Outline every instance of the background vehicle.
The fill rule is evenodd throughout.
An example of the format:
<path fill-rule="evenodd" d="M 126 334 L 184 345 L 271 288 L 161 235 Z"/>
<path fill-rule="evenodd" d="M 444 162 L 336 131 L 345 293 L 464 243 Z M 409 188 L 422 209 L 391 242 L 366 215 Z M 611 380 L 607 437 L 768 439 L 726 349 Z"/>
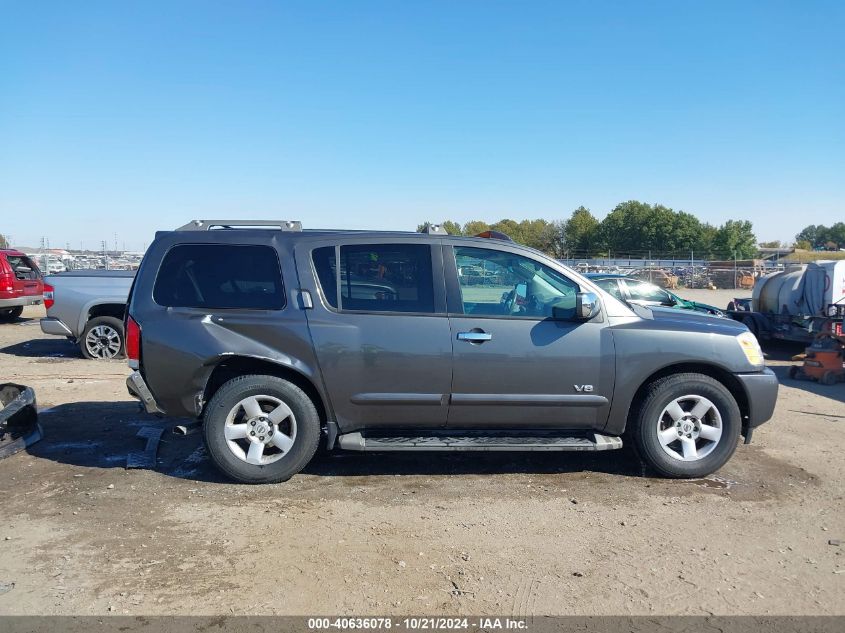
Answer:
<path fill-rule="evenodd" d="M 42 303 L 43 285 L 41 272 L 35 262 L 20 251 L 9 249 L 2 249 L 0 253 L 0 321 L 8 321 L 21 316 L 24 306 L 35 305 Z"/>
<path fill-rule="evenodd" d="M 584 276 L 590 279 L 597 285 L 612 295 L 624 301 L 641 305 L 670 307 L 685 310 L 692 310 L 716 316 L 726 316 L 726 312 L 714 306 L 684 299 L 670 291 L 649 282 L 633 279 L 624 275 L 614 275 L 599 273 L 589 273 Z"/>
<path fill-rule="evenodd" d="M 44 300 L 48 315 L 40 321 L 42 331 L 48 334 L 65 336 L 79 345 L 83 355 L 87 358 L 96 359 L 118 358 L 124 356 L 124 328 L 123 321 L 128 294 L 135 275 L 134 271 L 76 270 L 45 277 Z"/>
<path fill-rule="evenodd" d="M 831 315 L 836 314 L 837 306 L 845 305 L 845 260 L 823 260 L 812 263 L 790 266 L 783 270 L 758 278 L 754 286 L 750 307 L 745 300 L 736 299 L 728 305 L 727 315 L 745 324 L 760 340 L 774 339 L 810 344 L 828 326 Z"/>
<path fill-rule="evenodd" d="M 426 234 L 374 232 L 303 231 L 298 222 L 196 221 L 176 231 L 158 233 L 139 270 L 127 311 L 126 348 L 132 372 L 126 385 L 150 413 L 202 417 L 206 445 L 217 467 L 234 479 L 251 483 L 281 481 L 304 468 L 324 435 L 327 448 L 364 451 L 507 450 L 559 451 L 619 449 L 626 432 L 647 464 L 666 477 L 699 477 L 718 469 L 732 454 L 741 433 L 749 442 L 754 428 L 772 417 L 778 381 L 765 364 L 757 341 L 742 324 L 705 315 L 637 306 L 635 310 L 547 256 L 503 239 L 452 237 L 432 227 Z M 391 291 L 361 292 L 360 287 L 385 287 Z"/>

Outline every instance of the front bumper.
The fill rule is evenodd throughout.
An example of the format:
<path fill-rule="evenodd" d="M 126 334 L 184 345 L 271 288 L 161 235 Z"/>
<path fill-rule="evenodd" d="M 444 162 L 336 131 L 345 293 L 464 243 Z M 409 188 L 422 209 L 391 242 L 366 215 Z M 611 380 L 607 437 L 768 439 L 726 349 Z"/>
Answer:
<path fill-rule="evenodd" d="M 740 381 L 746 394 L 749 408 L 749 418 L 747 424 L 748 429 L 752 429 L 764 423 L 772 417 L 776 404 L 779 384 L 777 378 L 771 369 L 766 368 L 762 372 L 749 374 L 736 374 L 736 378 Z"/>
<path fill-rule="evenodd" d="M 46 317 L 41 319 L 40 320 L 40 325 L 42 332 L 52 335 L 64 336 L 73 338 L 74 336 L 72 332 L 60 319 L 53 317 Z"/>
<path fill-rule="evenodd" d="M 159 407 L 139 371 L 132 372 L 125 382 L 130 395 L 140 400 L 147 413 L 156 414 L 163 414 L 163 412 Z"/>
<path fill-rule="evenodd" d="M 0 299 L 0 309 L 11 308 L 22 306 L 37 305 L 41 304 L 43 300 L 42 295 L 23 295 L 16 297 Z"/>

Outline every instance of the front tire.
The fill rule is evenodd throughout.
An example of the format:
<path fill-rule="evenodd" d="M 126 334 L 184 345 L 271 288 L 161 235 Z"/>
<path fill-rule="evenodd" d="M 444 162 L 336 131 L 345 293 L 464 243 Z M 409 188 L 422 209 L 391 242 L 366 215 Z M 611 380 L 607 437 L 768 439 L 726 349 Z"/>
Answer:
<path fill-rule="evenodd" d="M 632 436 L 639 453 L 647 465 L 666 478 L 698 478 L 711 474 L 723 466 L 734 453 L 741 430 L 741 413 L 733 396 L 723 384 L 709 376 L 693 373 L 684 373 L 662 378 L 649 386 L 639 409 L 635 414 Z"/>
<path fill-rule="evenodd" d="M 85 358 L 97 360 L 123 358 L 125 353 L 125 342 L 123 322 L 115 317 L 96 317 L 88 321 L 85 327 L 79 343 L 82 354 Z"/>
<path fill-rule="evenodd" d="M 320 419 L 313 402 L 299 387 L 278 377 L 266 375 L 246 375 L 228 381 L 216 393 L 206 407 L 203 429 L 206 446 L 215 465 L 227 476 L 236 481 L 249 484 L 282 482 L 301 471 L 310 461 L 316 452 L 320 438 Z"/>

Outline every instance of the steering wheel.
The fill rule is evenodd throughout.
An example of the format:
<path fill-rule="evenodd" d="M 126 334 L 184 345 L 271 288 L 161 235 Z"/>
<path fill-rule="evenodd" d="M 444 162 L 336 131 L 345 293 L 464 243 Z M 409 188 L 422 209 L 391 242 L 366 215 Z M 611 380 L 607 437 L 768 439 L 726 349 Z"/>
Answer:
<path fill-rule="evenodd" d="M 503 295 L 502 302 L 503 308 L 506 315 L 513 315 L 517 304 L 516 303 L 518 294 L 517 292 L 517 288 L 519 284 L 515 284 L 513 288 L 510 292 Z"/>

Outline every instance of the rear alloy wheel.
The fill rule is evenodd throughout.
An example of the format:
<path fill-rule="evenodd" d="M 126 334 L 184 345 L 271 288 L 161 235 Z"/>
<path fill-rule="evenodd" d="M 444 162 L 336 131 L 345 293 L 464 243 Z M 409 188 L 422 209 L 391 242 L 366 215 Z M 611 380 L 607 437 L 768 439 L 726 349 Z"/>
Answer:
<path fill-rule="evenodd" d="M 119 319 L 112 317 L 96 317 L 87 323 L 80 341 L 80 348 L 84 356 L 89 359 L 105 359 L 122 358 L 124 354 L 124 333 L 123 324 Z"/>
<path fill-rule="evenodd" d="M 0 321 L 12 321 L 20 317 L 23 311 L 23 306 L 16 306 L 16 307 L 5 309 L 0 309 Z"/>
<path fill-rule="evenodd" d="M 230 380 L 219 389 L 206 407 L 203 430 L 207 447 L 216 466 L 229 477 L 242 483 L 272 483 L 284 481 L 303 469 L 315 454 L 320 437 L 320 419 L 313 402 L 299 387 L 278 377 L 263 375 L 247 375 Z"/>
<path fill-rule="evenodd" d="M 721 383 L 710 376 L 690 373 L 670 376 L 657 381 L 649 387 L 636 418 L 633 435 L 638 451 L 648 465 L 663 476 L 678 478 L 694 478 L 709 475 L 725 464 L 735 451 L 741 428 L 741 416 L 737 403 L 728 389 Z"/>

